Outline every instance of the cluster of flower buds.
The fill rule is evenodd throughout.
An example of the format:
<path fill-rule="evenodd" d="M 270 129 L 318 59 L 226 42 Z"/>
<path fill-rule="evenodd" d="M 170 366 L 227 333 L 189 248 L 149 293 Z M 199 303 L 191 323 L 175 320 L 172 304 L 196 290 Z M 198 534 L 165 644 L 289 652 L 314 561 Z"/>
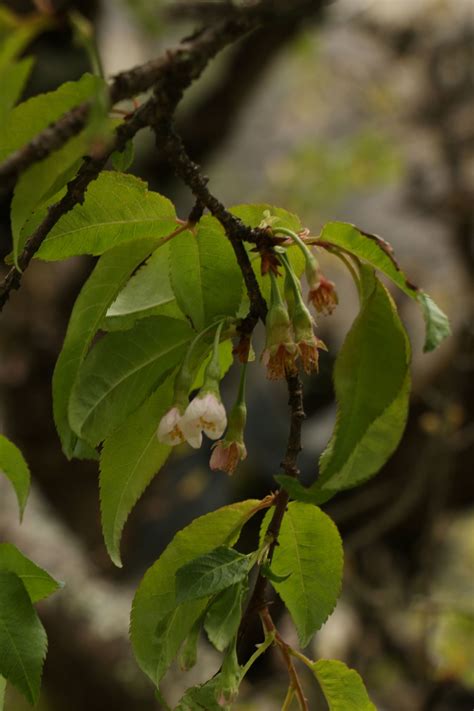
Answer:
<path fill-rule="evenodd" d="M 213 440 L 221 438 L 227 426 L 227 415 L 220 396 L 219 383 L 221 377 L 218 348 L 222 326 L 222 321 L 217 328 L 211 358 L 205 371 L 203 384 L 198 394 L 188 403 L 188 394 L 192 386 L 193 374 L 189 364 L 192 346 L 176 377 L 174 404 L 162 418 L 158 426 L 157 435 L 160 442 L 171 446 L 175 446 L 185 441 L 194 448 L 199 449 L 202 444 L 203 433 Z M 239 461 L 245 459 L 247 452 L 242 438 L 246 419 L 246 410 L 244 396 L 244 380 L 242 380 L 238 399 L 230 415 L 227 436 L 214 445 L 210 465 L 212 469 L 219 469 L 232 474 Z"/>
<path fill-rule="evenodd" d="M 295 275 L 285 253 L 281 252 L 280 257 L 286 272 L 285 286 L 286 304 L 283 299 L 278 285 L 276 276 L 272 273 L 270 277 L 272 281 L 271 301 L 266 323 L 266 343 L 262 356 L 262 360 L 267 367 L 267 375 L 269 379 L 275 380 L 283 378 L 288 373 L 295 372 L 297 368 L 297 359 L 301 358 L 302 365 L 306 373 L 317 371 L 319 362 L 319 349 L 327 349 L 322 340 L 316 337 L 313 330 L 314 322 L 309 310 L 303 301 L 300 284 Z"/>

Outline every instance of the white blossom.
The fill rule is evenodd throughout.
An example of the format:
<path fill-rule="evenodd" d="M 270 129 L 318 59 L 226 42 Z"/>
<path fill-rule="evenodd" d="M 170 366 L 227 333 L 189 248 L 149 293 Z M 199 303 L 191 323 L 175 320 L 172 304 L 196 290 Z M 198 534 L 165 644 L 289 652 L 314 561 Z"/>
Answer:
<path fill-rule="evenodd" d="M 197 449 L 201 446 L 202 440 L 202 433 L 198 427 L 187 426 L 185 432 L 181 424 L 183 417 L 182 411 L 177 406 L 173 406 L 161 419 L 157 432 L 157 436 L 159 441 L 165 444 L 173 446 L 186 441 L 193 447 Z"/>
<path fill-rule="evenodd" d="M 185 438 L 190 442 L 189 436 L 197 430 L 202 431 L 210 438 L 216 440 L 220 438 L 226 429 L 227 423 L 226 411 L 220 399 L 212 391 L 196 396 L 189 404 L 179 424 Z"/>

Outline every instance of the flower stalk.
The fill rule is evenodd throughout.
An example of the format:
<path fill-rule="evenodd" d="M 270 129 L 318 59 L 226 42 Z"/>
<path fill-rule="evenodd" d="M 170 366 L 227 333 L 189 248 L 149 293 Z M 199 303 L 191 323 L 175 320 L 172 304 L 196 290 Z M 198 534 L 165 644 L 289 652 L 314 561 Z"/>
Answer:
<path fill-rule="evenodd" d="M 309 288 L 308 297 L 308 302 L 311 303 L 317 312 L 330 315 L 338 304 L 338 296 L 335 288 L 335 284 L 324 276 L 320 268 L 319 263 L 315 256 L 297 233 L 285 228 L 276 227 L 274 231 L 282 233 L 289 236 L 300 249 L 305 257 L 305 272 Z"/>
<path fill-rule="evenodd" d="M 314 322 L 310 313 L 303 301 L 301 290 L 299 282 L 294 273 L 286 253 L 280 255 L 281 260 L 285 269 L 289 289 L 292 293 L 292 321 L 294 332 L 294 336 L 299 356 L 301 357 L 303 368 L 307 374 L 318 370 L 319 362 L 319 349 L 327 350 L 325 345 L 322 340 L 316 337 L 313 330 Z"/>

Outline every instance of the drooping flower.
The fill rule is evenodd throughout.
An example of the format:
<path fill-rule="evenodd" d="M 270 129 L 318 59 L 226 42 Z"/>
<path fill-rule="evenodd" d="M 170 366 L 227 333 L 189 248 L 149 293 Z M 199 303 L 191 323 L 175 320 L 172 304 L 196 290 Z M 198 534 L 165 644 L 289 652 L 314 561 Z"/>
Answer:
<path fill-rule="evenodd" d="M 303 368 L 306 373 L 309 374 L 314 371 L 318 372 L 319 366 L 319 350 L 328 350 L 324 342 L 313 334 L 312 338 L 310 339 L 298 342 L 298 350 L 301 357 Z"/>
<path fill-rule="evenodd" d="M 215 440 L 221 437 L 227 426 L 227 419 L 226 412 L 220 397 L 219 386 L 221 375 L 219 359 L 219 350 L 220 336 L 223 325 L 223 320 L 216 329 L 212 354 L 204 374 L 204 381 L 199 393 L 188 405 L 180 421 L 180 426 L 186 438 L 190 433 L 192 437 L 196 431 L 203 432 L 210 438 Z"/>
<path fill-rule="evenodd" d="M 293 338 L 291 322 L 287 308 L 283 302 L 275 276 L 271 273 L 272 290 L 270 307 L 266 318 L 266 339 L 265 348 L 261 356 L 262 362 L 267 366 L 267 377 L 272 380 L 283 379 L 287 373 L 295 370 L 295 359 L 297 355 L 297 349 Z"/>
<path fill-rule="evenodd" d="M 209 437 L 214 440 L 219 439 L 225 431 L 227 424 L 227 418 L 225 409 L 220 399 L 218 392 L 208 391 L 206 392 L 203 387 L 200 392 L 189 404 L 179 424 L 185 438 L 189 441 L 189 436 L 193 437 L 196 431 L 203 432 Z"/>
<path fill-rule="evenodd" d="M 247 452 L 244 440 L 244 432 L 247 415 L 245 396 L 246 364 L 243 366 L 242 371 L 237 399 L 229 415 L 229 425 L 225 438 L 213 445 L 213 449 L 210 460 L 210 468 L 213 470 L 220 470 L 230 474 L 234 472 L 239 462 L 247 457 Z"/>
<path fill-rule="evenodd" d="M 194 448 L 200 448 L 202 441 L 202 431 L 198 428 L 187 427 L 185 431 L 182 426 L 182 418 L 185 409 L 175 404 L 162 418 L 158 426 L 157 435 L 159 441 L 170 446 L 175 446 L 185 441 Z"/>
<path fill-rule="evenodd" d="M 291 318 L 296 346 L 298 355 L 301 359 L 304 371 L 309 374 L 313 371 L 317 371 L 319 363 L 319 354 L 318 349 L 326 348 L 325 344 L 315 336 L 313 329 L 314 323 L 312 316 L 303 301 L 300 284 L 285 253 L 281 257 L 286 273 L 286 288 L 290 298 L 291 310 Z"/>
<path fill-rule="evenodd" d="M 338 303 L 338 296 L 335 288 L 335 284 L 324 276 L 320 270 L 317 270 L 309 283 L 308 303 L 311 303 L 317 312 L 329 315 L 333 312 Z"/>
<path fill-rule="evenodd" d="M 197 336 L 190 347 L 176 377 L 175 384 L 174 403 L 170 410 L 163 416 L 158 426 L 157 435 L 160 442 L 173 446 L 186 441 L 194 448 L 199 448 L 202 443 L 202 434 L 203 430 L 211 439 L 218 439 L 223 433 L 227 424 L 227 420 L 225 410 L 220 399 L 219 389 L 220 371 L 218 350 L 221 332 L 224 324 L 224 319 L 217 325 L 214 341 L 212 355 L 204 373 L 204 383 L 197 397 L 189 403 L 188 396 L 194 377 L 194 372 L 190 365 L 192 351 L 197 342 L 211 327 L 208 327 Z"/>
<path fill-rule="evenodd" d="M 301 358 L 304 371 L 309 374 L 313 371 L 318 371 L 319 365 L 319 349 L 328 350 L 323 341 L 316 336 L 313 329 L 314 323 L 310 313 L 301 298 L 296 301 L 293 316 L 293 326 L 298 353 Z"/>
<path fill-rule="evenodd" d="M 158 439 L 161 443 L 171 445 L 169 446 L 174 446 L 184 441 L 184 436 L 180 427 L 179 424 L 182 414 L 177 406 L 173 406 L 161 419 L 158 427 L 157 434 Z"/>
<path fill-rule="evenodd" d="M 210 460 L 210 468 L 213 470 L 220 470 L 229 474 L 233 474 L 239 462 L 247 457 L 247 451 L 244 442 L 230 441 L 225 439 L 219 441 L 213 445 L 213 449 Z"/>

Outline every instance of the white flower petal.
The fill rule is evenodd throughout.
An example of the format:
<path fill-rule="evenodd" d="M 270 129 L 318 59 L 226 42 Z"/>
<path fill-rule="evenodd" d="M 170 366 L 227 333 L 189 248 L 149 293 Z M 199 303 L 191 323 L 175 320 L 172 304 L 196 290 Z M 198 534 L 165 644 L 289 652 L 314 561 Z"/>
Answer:
<path fill-rule="evenodd" d="M 184 437 L 179 424 L 181 417 L 181 412 L 175 405 L 163 416 L 159 424 L 157 432 L 158 440 L 162 443 L 172 446 L 174 446 L 184 441 Z"/>
<path fill-rule="evenodd" d="M 181 428 L 185 439 L 192 448 L 198 449 L 201 447 L 202 441 L 202 432 L 200 427 L 195 427 L 181 424 Z"/>

